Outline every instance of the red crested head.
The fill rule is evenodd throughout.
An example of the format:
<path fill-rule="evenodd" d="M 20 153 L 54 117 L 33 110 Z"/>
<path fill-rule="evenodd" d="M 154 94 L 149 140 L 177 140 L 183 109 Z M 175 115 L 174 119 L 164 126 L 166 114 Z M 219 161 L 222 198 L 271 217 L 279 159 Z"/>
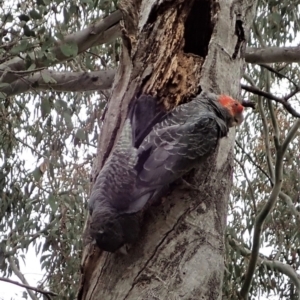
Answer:
<path fill-rule="evenodd" d="M 236 100 L 229 96 L 225 95 L 220 95 L 218 99 L 220 104 L 226 108 L 228 108 L 227 109 L 232 117 L 232 118 L 229 125 L 230 127 L 234 126 L 239 125 L 241 124 L 244 118 L 243 119 L 243 114 L 244 108 L 242 104 L 241 104 Z"/>

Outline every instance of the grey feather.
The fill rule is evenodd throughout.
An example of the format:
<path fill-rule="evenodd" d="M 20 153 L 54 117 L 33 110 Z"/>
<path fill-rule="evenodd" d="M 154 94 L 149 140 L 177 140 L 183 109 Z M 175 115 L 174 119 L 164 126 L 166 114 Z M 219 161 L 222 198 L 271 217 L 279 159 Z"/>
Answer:
<path fill-rule="evenodd" d="M 156 194 L 160 194 L 160 190 L 176 180 L 207 158 L 214 150 L 218 143 L 219 139 L 227 135 L 228 131 L 228 124 L 231 117 L 228 111 L 223 106 L 218 103 L 218 96 L 210 93 L 202 93 L 199 97 L 188 103 L 178 107 L 168 114 L 164 120 L 154 126 L 150 133 L 146 136 L 138 149 L 138 155 L 139 159 L 136 166 L 137 174 L 136 186 L 132 195 L 130 204 L 125 213 L 133 213 L 143 208 L 149 201 L 153 201 Z"/>
<path fill-rule="evenodd" d="M 198 97 L 188 103 L 179 106 L 169 113 L 157 112 L 157 102 L 155 98 L 143 95 L 135 101 L 131 108 L 119 139 L 115 147 L 97 178 L 90 197 L 89 206 L 91 216 L 90 234 L 96 241 L 98 246 L 104 250 L 113 252 L 126 243 L 135 241 L 139 232 L 139 220 L 137 212 L 141 211 L 148 203 L 152 203 L 161 196 L 166 187 L 207 158 L 215 149 L 220 138 L 226 136 L 231 119 L 229 112 L 218 101 L 218 96 L 210 93 L 203 93 Z"/>

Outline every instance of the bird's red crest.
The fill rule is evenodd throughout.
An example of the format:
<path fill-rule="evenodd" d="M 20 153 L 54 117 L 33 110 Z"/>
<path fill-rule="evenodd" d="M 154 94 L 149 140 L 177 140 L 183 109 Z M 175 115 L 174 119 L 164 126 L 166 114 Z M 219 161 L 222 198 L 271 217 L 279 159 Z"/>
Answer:
<path fill-rule="evenodd" d="M 219 100 L 220 103 L 224 106 L 229 108 L 230 107 L 231 107 L 234 113 L 242 113 L 244 109 L 244 107 L 236 100 L 229 96 L 225 95 L 220 95 Z"/>

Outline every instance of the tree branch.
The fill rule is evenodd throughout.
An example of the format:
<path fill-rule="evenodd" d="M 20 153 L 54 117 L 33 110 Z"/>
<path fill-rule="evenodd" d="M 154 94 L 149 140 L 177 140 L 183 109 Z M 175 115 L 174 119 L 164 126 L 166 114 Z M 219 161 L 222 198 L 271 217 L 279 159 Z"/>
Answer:
<path fill-rule="evenodd" d="M 242 100 L 241 103 L 244 107 L 252 107 L 250 108 L 255 109 L 256 107 L 256 106 L 255 102 L 247 100 Z"/>
<path fill-rule="evenodd" d="M 261 90 L 255 86 L 250 86 L 243 84 L 241 84 L 241 88 L 247 91 L 257 95 L 263 96 L 263 97 L 274 101 L 282 104 L 287 111 L 292 115 L 298 118 L 300 118 L 300 113 L 295 110 L 290 104 L 290 103 L 285 100 L 285 98 L 281 98 L 276 96 L 272 94 Z"/>
<path fill-rule="evenodd" d="M 22 273 L 20 271 L 18 267 L 14 261 L 14 259 L 11 255 L 8 259 L 9 263 L 13 273 L 21 280 L 23 284 L 29 286 L 29 285 L 26 279 Z M 38 300 L 38 299 L 34 293 L 33 293 L 31 289 L 28 288 L 27 291 L 32 300 Z"/>
<path fill-rule="evenodd" d="M 247 63 L 259 64 L 276 63 L 284 62 L 289 63 L 296 62 L 300 62 L 300 47 L 268 47 L 264 48 L 247 48 L 245 55 L 245 59 Z"/>
<path fill-rule="evenodd" d="M 300 277 L 294 269 L 289 265 L 283 263 L 277 260 L 271 260 L 267 258 L 261 254 L 259 254 L 257 262 L 263 264 L 272 270 L 276 270 L 289 277 L 291 280 L 295 285 L 297 289 L 298 296 L 300 299 Z M 251 251 L 250 250 L 245 248 L 241 245 L 234 239 L 230 237 L 227 237 L 229 244 L 234 250 L 238 250 L 242 256 L 246 257 L 250 257 L 251 253 Z"/>
<path fill-rule="evenodd" d="M 288 146 L 295 136 L 300 126 L 300 120 L 297 120 L 293 125 L 289 131 L 286 138 L 283 142 L 282 145 L 278 145 L 278 148 L 276 152 L 275 173 L 275 183 L 269 198 L 267 202 L 257 216 L 255 221 L 252 251 L 251 256 L 246 274 L 244 283 L 240 292 L 240 296 L 244 299 L 247 300 L 258 258 L 259 251 L 260 245 L 260 239 L 263 227 L 265 220 L 268 215 L 272 210 L 281 191 L 282 182 L 283 164 L 283 159 Z"/>
<path fill-rule="evenodd" d="M 259 64 L 259 66 L 277 75 L 280 79 L 284 78 L 288 80 L 290 82 L 298 89 L 299 89 L 299 86 L 292 80 L 287 76 L 281 73 L 275 69 L 268 65 L 264 64 Z"/>
<path fill-rule="evenodd" d="M 0 277 L 0 281 L 7 282 L 18 286 L 23 287 L 27 289 L 32 290 L 36 292 L 40 293 L 44 295 L 49 299 L 51 300 L 51 297 L 49 296 L 57 296 L 59 295 L 55 293 L 50 291 L 46 291 L 35 287 L 30 286 L 26 284 L 19 283 L 19 282 L 8 279 L 9 278 Z"/>
<path fill-rule="evenodd" d="M 109 69 L 111 70 L 103 70 L 91 72 L 59 72 L 44 70 L 29 76 L 16 80 L 6 87 L 0 88 L 0 92 L 4 92 L 7 96 L 11 96 L 27 92 L 31 90 L 44 90 L 51 89 L 55 91 L 74 92 L 78 92 L 99 90 L 103 90 L 111 88 L 114 78 L 115 74 L 115 70 Z M 45 83 L 45 80 L 43 78 L 43 73 L 47 73 L 47 76 L 51 76 L 51 82 Z"/>
<path fill-rule="evenodd" d="M 119 37 L 121 33 L 119 23 L 122 17 L 121 11 L 117 10 L 105 18 L 93 24 L 82 30 L 70 35 L 66 36 L 64 40 L 65 43 L 75 43 L 78 47 L 78 54 L 85 51 L 91 47 L 109 42 Z M 38 68 L 28 71 L 27 72 L 25 62 L 22 58 L 16 57 L 0 65 L 0 82 L 11 83 L 17 80 L 13 87 L 6 87 L 3 92 L 10 96 L 25 92 L 29 90 L 29 85 L 33 82 L 39 81 L 37 77 L 29 76 L 26 78 L 25 83 L 20 83 L 19 79 L 29 74 L 35 73 L 45 68 L 44 61 L 38 59 L 34 62 Z M 282 48 L 270 47 L 268 48 L 248 48 L 246 52 L 245 58 L 247 62 L 263 64 L 273 62 L 300 62 L 300 52 L 298 47 Z M 58 42 L 56 47 L 54 47 L 51 51 L 57 59 L 54 63 L 54 60 L 52 65 L 71 58 L 67 57 L 61 52 L 60 47 L 63 42 Z M 58 91 L 69 91 L 69 88 L 58 89 L 60 88 L 52 84 L 51 88 Z M 41 84 L 39 89 L 44 89 L 50 85 Z M 94 86 L 90 86 L 89 90 L 94 90 Z M 61 78 L 60 75 L 54 76 L 55 77 Z M 298 91 L 297 90 L 293 92 L 293 95 Z M 254 106 L 250 103 L 250 107 Z"/>
<path fill-rule="evenodd" d="M 59 62 L 70 59 L 70 57 L 65 56 L 60 49 L 60 46 L 64 43 L 75 43 L 78 47 L 78 54 L 85 51 L 93 46 L 101 44 L 106 43 L 115 39 L 119 34 L 119 22 L 122 16 L 121 12 L 117 10 L 105 18 L 97 22 L 82 30 L 72 34 L 66 36 L 63 42 L 58 42 L 56 47 L 49 50 L 56 59 L 52 62 L 53 65 Z M 26 76 L 29 73 L 34 73 L 36 70 L 25 72 L 21 74 L 14 71 L 23 71 L 27 69 L 26 67 L 25 60 L 18 57 L 16 57 L 0 65 L 0 74 L 1 78 L 0 82 L 11 83 L 16 80 Z M 43 59 L 36 59 L 34 62 L 37 68 L 41 68 L 46 66 Z M 36 57 L 33 54 L 32 57 Z"/>
<path fill-rule="evenodd" d="M 90 47 L 100 45 L 114 40 L 121 35 L 119 23 L 122 17 L 121 11 L 117 10 L 115 12 L 82 30 L 66 36 L 63 43 L 75 43 L 78 47 L 78 54 L 83 52 L 90 48 Z M 275 47 L 269 47 L 267 48 L 248 48 L 246 51 L 245 58 L 246 62 L 260 64 L 280 62 L 300 62 L 300 52 L 298 47 L 287 47 L 283 48 Z M 37 59 L 34 62 L 38 69 L 27 71 L 25 62 L 22 58 L 16 57 L 6 62 L 5 62 L 0 65 L 0 82 L 10 83 L 23 77 L 30 73 L 34 73 L 45 67 L 45 65 L 42 59 Z M 56 47 L 52 48 L 51 51 L 57 59 L 53 61 L 53 65 L 59 62 L 70 59 L 70 57 L 67 57 L 61 52 L 60 47 L 63 42 L 58 42 Z"/>
<path fill-rule="evenodd" d="M 295 86 L 294 90 L 292 91 L 287 95 L 283 98 L 286 102 L 287 101 L 296 94 L 300 91 L 300 86 L 297 84 L 287 76 L 286 76 L 282 74 L 278 71 L 268 65 L 262 64 L 260 64 L 261 67 L 275 74 L 280 78 L 284 78 L 286 79 Z M 268 89 L 267 92 L 270 92 Z"/>

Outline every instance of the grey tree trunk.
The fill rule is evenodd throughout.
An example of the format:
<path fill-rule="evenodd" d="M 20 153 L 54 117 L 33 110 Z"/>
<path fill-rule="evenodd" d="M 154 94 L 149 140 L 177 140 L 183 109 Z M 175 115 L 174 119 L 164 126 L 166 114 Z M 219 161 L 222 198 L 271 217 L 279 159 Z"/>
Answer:
<path fill-rule="evenodd" d="M 122 0 L 119 5 L 124 17 L 122 34 L 123 46 L 120 64 L 114 83 L 112 95 L 105 118 L 98 147 L 98 154 L 93 176 L 96 176 L 110 152 L 122 126 L 128 105 L 135 94 L 140 91 L 158 96 L 169 109 L 191 98 L 202 90 L 228 94 L 238 99 L 239 93 L 240 79 L 243 72 L 245 44 L 255 12 L 256 0 L 238 1 L 222 0 L 218 1 L 210 0 L 159 0 Z M 161 205 L 153 207 L 146 212 L 141 236 L 138 242 L 130 247 L 126 255 L 119 253 L 111 254 L 104 252 L 89 244 L 85 247 L 82 260 L 82 279 L 77 299 L 109 300 L 114 299 L 221 299 L 224 267 L 224 232 L 226 223 L 227 203 L 232 183 L 234 130 L 231 130 L 229 136 L 221 141 L 218 151 L 212 155 L 207 163 L 187 176 L 186 180 L 194 185 L 199 190 L 183 188 L 179 185 L 163 200 Z"/>

